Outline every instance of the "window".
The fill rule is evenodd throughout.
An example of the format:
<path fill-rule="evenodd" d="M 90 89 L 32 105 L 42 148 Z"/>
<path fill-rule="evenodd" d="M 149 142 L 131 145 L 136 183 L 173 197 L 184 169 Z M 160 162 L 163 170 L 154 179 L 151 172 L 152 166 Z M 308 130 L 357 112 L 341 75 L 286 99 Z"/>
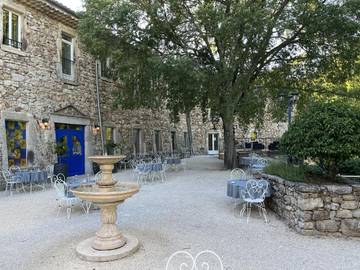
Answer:
<path fill-rule="evenodd" d="M 133 129 L 133 141 L 135 154 L 139 154 L 141 151 L 141 129 Z"/>
<path fill-rule="evenodd" d="M 22 47 L 21 38 L 20 15 L 17 14 L 9 10 L 3 9 L 3 44 L 6 45 L 10 46 L 17 49 L 21 49 Z"/>
<path fill-rule="evenodd" d="M 109 78 L 111 77 L 110 70 L 111 72 L 110 66 L 111 62 L 110 58 L 107 58 L 100 61 L 100 76 L 104 78 Z"/>
<path fill-rule="evenodd" d="M 74 78 L 74 53 L 73 38 L 69 35 L 65 33 L 62 33 L 62 51 L 61 55 L 62 59 L 61 58 L 62 66 L 62 73 L 64 78 L 69 80 L 73 80 Z"/>
<path fill-rule="evenodd" d="M 176 132 L 174 131 L 172 131 L 171 134 L 172 150 L 172 151 L 176 151 Z"/>

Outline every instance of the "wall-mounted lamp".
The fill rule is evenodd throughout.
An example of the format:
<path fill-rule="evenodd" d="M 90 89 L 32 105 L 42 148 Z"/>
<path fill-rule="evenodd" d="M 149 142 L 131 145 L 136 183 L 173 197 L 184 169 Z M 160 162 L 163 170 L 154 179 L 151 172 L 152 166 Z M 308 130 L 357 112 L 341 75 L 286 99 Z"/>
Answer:
<path fill-rule="evenodd" d="M 100 131 L 100 126 L 98 125 L 94 125 L 93 130 L 93 134 L 94 136 L 98 135 L 98 134 Z"/>
<path fill-rule="evenodd" d="M 45 118 L 41 120 L 41 123 L 39 120 L 37 121 L 40 128 L 40 129 L 47 130 L 45 129 L 50 129 L 49 119 Z"/>
<path fill-rule="evenodd" d="M 43 124 L 45 129 L 49 129 L 50 127 L 49 123 L 49 119 L 45 118 L 43 119 L 42 120 L 42 124 Z"/>

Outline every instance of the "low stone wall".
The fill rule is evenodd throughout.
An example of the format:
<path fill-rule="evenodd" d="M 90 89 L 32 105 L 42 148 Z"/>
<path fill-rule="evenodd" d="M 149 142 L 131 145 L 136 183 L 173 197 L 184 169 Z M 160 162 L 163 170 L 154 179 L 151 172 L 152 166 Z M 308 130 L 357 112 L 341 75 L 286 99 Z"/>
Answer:
<path fill-rule="evenodd" d="M 269 181 L 273 190 L 273 195 L 269 201 L 270 208 L 281 217 L 285 219 L 289 226 L 304 235 L 322 235 L 343 236 L 360 237 L 360 207 L 359 203 L 360 193 L 360 184 L 348 185 L 349 184 L 339 185 L 335 184 L 327 185 L 328 184 L 320 185 L 286 181 L 278 177 L 264 174 L 263 177 Z"/>

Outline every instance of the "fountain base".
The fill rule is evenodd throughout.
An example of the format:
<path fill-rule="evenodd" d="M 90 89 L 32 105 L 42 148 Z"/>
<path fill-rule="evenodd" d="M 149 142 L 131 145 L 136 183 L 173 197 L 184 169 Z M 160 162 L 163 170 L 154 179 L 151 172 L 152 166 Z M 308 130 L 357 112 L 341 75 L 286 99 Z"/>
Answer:
<path fill-rule="evenodd" d="M 115 249 L 102 251 L 94 249 L 92 246 L 95 239 L 95 237 L 90 238 L 85 240 L 78 245 L 76 249 L 76 253 L 81 259 L 92 262 L 106 262 L 120 259 L 131 255 L 136 252 L 139 248 L 139 242 L 137 238 L 133 236 L 129 235 L 123 235 L 126 240 L 126 244 L 119 248 Z"/>

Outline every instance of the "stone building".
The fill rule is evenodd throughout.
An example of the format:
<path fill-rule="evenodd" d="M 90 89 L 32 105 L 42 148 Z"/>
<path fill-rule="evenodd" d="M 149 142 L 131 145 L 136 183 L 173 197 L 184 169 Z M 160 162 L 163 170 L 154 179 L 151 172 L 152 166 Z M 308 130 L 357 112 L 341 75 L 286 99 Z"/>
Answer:
<path fill-rule="evenodd" d="M 113 108 L 112 92 L 113 84 L 106 76 L 106 63 L 99 64 L 84 48 L 80 42 L 76 30 L 78 18 L 74 12 L 53 0 L 0 0 L 0 168 L 7 168 L 13 165 L 26 166 L 34 164 L 42 166 L 57 162 L 57 157 L 54 153 L 55 145 L 58 152 L 67 151 L 67 156 L 61 161 L 69 164 L 69 175 L 91 173 L 91 165 L 86 158 L 90 155 L 98 154 L 101 148 L 101 136 L 98 130 L 100 109 L 105 143 L 109 144 L 113 142 L 120 145 L 122 153 L 139 153 L 177 150 L 187 146 L 186 138 L 187 132 L 184 115 L 178 124 L 171 123 L 168 112 L 142 110 L 131 111 Z M 203 125 L 201 113 L 196 110 L 192 116 L 194 150 L 199 153 L 216 154 L 221 146 L 221 130 L 220 125 L 213 126 L 210 122 Z M 277 137 L 281 135 L 282 128 L 277 133 L 270 136 Z M 96 75 L 98 66 L 98 81 Z"/>

